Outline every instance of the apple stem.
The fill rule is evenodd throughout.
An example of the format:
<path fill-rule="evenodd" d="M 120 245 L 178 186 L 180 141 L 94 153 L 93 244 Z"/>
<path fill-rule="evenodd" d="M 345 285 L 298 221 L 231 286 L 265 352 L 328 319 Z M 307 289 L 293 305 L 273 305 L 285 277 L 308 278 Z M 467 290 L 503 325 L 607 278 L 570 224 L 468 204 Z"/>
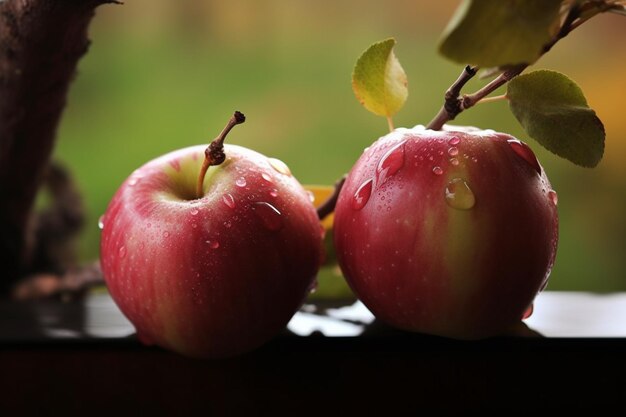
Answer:
<path fill-rule="evenodd" d="M 531 64 L 519 64 L 510 67 L 483 87 L 474 93 L 461 95 L 461 90 L 466 83 L 477 74 L 478 67 L 474 67 L 466 66 L 462 73 L 459 77 L 446 92 L 444 104 L 437 114 L 426 127 L 429 129 L 436 130 L 440 130 L 446 122 L 452 120 L 461 112 L 473 106 L 497 89 L 524 71 Z M 578 4 L 574 4 L 569 9 L 558 32 L 553 39 L 543 46 L 539 56 L 541 56 L 550 51 L 555 44 L 583 23 L 588 19 L 580 18 L 583 8 Z M 588 3 L 584 6 L 598 8 L 597 13 L 608 11 L 612 8 L 604 3 Z"/>
<path fill-rule="evenodd" d="M 321 204 L 317 210 L 318 218 L 322 220 L 334 211 L 341 189 L 342 189 L 348 175 L 343 175 L 335 184 L 333 193 Z"/>
<path fill-rule="evenodd" d="M 224 147 L 224 140 L 232 128 L 236 125 L 244 123 L 246 119 L 244 114 L 236 110 L 235 112 L 221 132 L 208 146 L 205 151 L 205 158 L 198 176 L 196 191 L 196 197 L 200 199 L 203 195 L 203 187 L 204 179 L 209 167 L 219 165 L 224 162 L 225 158 Z"/>

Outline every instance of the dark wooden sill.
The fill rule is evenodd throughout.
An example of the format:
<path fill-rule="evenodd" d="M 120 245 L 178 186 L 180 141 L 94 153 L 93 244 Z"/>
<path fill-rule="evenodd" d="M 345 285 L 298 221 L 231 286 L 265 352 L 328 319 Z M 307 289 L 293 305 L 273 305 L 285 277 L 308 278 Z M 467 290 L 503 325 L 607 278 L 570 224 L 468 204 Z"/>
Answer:
<path fill-rule="evenodd" d="M 333 414 L 393 415 L 429 411 L 426 415 L 465 414 L 472 410 L 487 410 L 510 416 L 545 411 L 617 411 L 620 416 L 626 413 L 626 294 L 544 293 L 538 298 L 532 319 L 527 320 L 528 326 L 547 337 L 504 336 L 475 342 L 468 342 L 396 331 L 373 321 L 359 306 L 341 310 L 331 302 L 305 306 L 289 329 L 258 350 L 242 356 L 220 360 L 195 360 L 139 344 L 128 324 L 105 293 L 96 291 L 85 300 L 66 303 L 51 301 L 21 304 L 0 302 L 0 416 L 35 415 L 192 415 L 197 409 L 204 415 Z"/>

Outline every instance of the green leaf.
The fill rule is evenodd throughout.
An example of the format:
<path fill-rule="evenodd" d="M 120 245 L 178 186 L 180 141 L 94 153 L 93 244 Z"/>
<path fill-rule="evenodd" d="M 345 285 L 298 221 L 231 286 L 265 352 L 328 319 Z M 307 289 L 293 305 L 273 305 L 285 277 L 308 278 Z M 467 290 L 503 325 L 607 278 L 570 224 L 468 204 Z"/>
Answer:
<path fill-rule="evenodd" d="M 355 94 L 360 103 L 364 105 L 366 109 L 378 115 L 389 117 L 396 113 L 404 104 L 408 95 L 407 78 L 405 73 L 393 51 L 396 42 L 394 38 L 390 38 L 371 45 L 358 59 L 352 74 L 352 86 Z"/>
<path fill-rule="evenodd" d="M 605 135 L 604 126 L 593 110 L 589 107 L 581 89 L 576 83 L 563 74 L 547 70 L 540 70 L 516 77 L 508 83 L 507 96 L 513 113 L 530 137 L 552 152 L 580 166 L 593 167 L 597 165 L 603 156 Z"/>
<path fill-rule="evenodd" d="M 455 13 L 444 32 L 439 50 L 442 55 L 459 63 L 477 65 L 483 67 L 496 67 L 505 65 L 528 64 L 533 63 L 541 55 L 543 47 L 550 41 L 553 35 L 554 26 L 558 21 L 561 0 L 464 0 Z"/>

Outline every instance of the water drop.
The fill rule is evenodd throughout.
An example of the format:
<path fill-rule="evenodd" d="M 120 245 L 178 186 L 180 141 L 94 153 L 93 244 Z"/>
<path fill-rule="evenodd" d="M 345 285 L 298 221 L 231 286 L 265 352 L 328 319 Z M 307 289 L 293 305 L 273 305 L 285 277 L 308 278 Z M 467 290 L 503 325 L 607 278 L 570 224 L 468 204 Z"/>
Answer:
<path fill-rule="evenodd" d="M 456 158 L 452 158 L 448 161 L 454 166 L 458 166 L 459 164 L 459 160 Z"/>
<path fill-rule="evenodd" d="M 555 205 L 553 206 L 557 206 L 558 202 L 558 197 L 557 193 L 553 190 L 549 190 L 547 195 L 551 203 Z"/>
<path fill-rule="evenodd" d="M 527 319 L 533 314 L 534 309 L 534 305 L 532 303 L 525 311 L 522 317 L 522 320 Z"/>
<path fill-rule="evenodd" d="M 198 214 L 199 212 L 200 211 L 196 208 L 195 208 L 191 210 L 190 213 L 190 214 L 194 216 Z"/>
<path fill-rule="evenodd" d="M 455 178 L 450 181 L 446 187 L 445 192 L 445 198 L 446 202 L 450 207 L 461 210 L 468 210 L 475 206 L 475 198 L 474 194 L 467 183 L 462 178 Z"/>
<path fill-rule="evenodd" d="M 233 196 L 230 194 L 225 194 L 224 196 L 223 194 L 222 200 L 226 206 L 230 208 L 230 209 L 234 209 L 236 205 Z"/>
<path fill-rule="evenodd" d="M 138 179 L 134 177 L 132 178 L 128 181 L 128 185 L 131 186 L 135 186 L 137 184 L 138 180 Z"/>
<path fill-rule="evenodd" d="M 454 146 L 458 145 L 460 142 L 460 138 L 456 137 L 453 137 L 448 141 L 449 145 Z"/>
<path fill-rule="evenodd" d="M 507 142 L 515 153 L 533 168 L 537 173 L 541 175 L 541 168 L 537 159 L 535 155 L 528 145 L 516 139 L 508 139 Z"/>
<path fill-rule="evenodd" d="M 232 225 L 230 221 L 226 221 L 223 223 L 226 228 L 230 228 Z"/>
<path fill-rule="evenodd" d="M 433 166 L 432 172 L 436 175 L 442 175 L 443 173 L 443 169 L 441 167 L 437 166 L 435 166 L 434 168 Z"/>
<path fill-rule="evenodd" d="M 377 172 L 377 186 L 383 184 L 388 178 L 392 176 L 400 170 L 404 164 L 404 158 L 405 154 L 404 147 L 405 142 L 403 141 L 393 147 L 383 155 L 378 164 L 376 172 Z"/>
<path fill-rule="evenodd" d="M 119 254 L 120 258 L 124 258 L 125 257 L 127 252 L 125 246 L 121 246 L 119 249 Z"/>
<path fill-rule="evenodd" d="M 478 161 L 479 160 L 475 157 L 473 157 L 471 158 L 472 162 L 477 163 Z"/>
<path fill-rule="evenodd" d="M 361 210 L 368 202 L 371 195 L 372 187 L 373 183 L 373 179 L 369 179 L 359 186 L 353 197 L 352 202 L 352 208 L 355 210 Z"/>
<path fill-rule="evenodd" d="M 215 249 L 219 248 L 220 245 L 218 241 L 214 240 L 208 240 L 204 243 L 207 243 L 211 249 Z"/>
<path fill-rule="evenodd" d="M 104 229 L 104 215 L 101 215 L 98 220 L 98 227 L 101 231 L 102 230 Z"/>
<path fill-rule="evenodd" d="M 456 147 L 452 147 L 448 149 L 448 154 L 451 156 L 457 156 L 459 152 L 458 148 Z"/>
<path fill-rule="evenodd" d="M 269 195 L 274 198 L 278 196 L 278 191 L 275 189 L 273 189 L 269 191 Z"/>
<path fill-rule="evenodd" d="M 244 177 L 240 177 L 235 181 L 235 185 L 242 188 L 246 186 L 247 183 L 245 178 Z"/>
<path fill-rule="evenodd" d="M 168 238 L 170 234 L 168 233 L 170 232 L 165 231 L 164 233 L 163 231 L 163 236 L 164 238 Z"/>
<path fill-rule="evenodd" d="M 193 223 L 192 226 L 192 228 L 195 228 L 193 229 L 197 228 L 197 224 L 195 223 Z"/>
<path fill-rule="evenodd" d="M 272 231 L 277 231 L 283 228 L 283 218 L 279 210 L 269 203 L 265 202 L 256 202 L 252 207 L 255 213 L 261 220 L 264 226 L 268 229 Z"/>
<path fill-rule="evenodd" d="M 268 158 L 268 160 L 271 166 L 278 172 L 284 175 L 290 176 L 292 175 L 290 170 L 288 166 L 282 161 L 278 159 L 274 158 Z"/>
<path fill-rule="evenodd" d="M 272 183 L 272 177 L 268 174 L 264 172 L 264 173 L 261 174 L 262 179 L 269 183 Z"/>
<path fill-rule="evenodd" d="M 307 291 L 309 294 L 313 294 L 317 291 L 318 287 L 318 283 L 317 279 L 314 279 L 312 283 L 309 286 L 307 290 Z"/>

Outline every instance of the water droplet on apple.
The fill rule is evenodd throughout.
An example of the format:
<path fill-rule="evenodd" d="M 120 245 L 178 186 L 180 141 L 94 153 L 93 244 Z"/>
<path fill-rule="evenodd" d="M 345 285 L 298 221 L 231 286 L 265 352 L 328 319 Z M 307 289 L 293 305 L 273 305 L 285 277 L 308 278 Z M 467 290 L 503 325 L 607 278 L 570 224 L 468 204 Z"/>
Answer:
<path fill-rule="evenodd" d="M 272 177 L 268 174 L 264 172 L 261 175 L 262 179 L 269 183 L 272 183 Z"/>
<path fill-rule="evenodd" d="M 477 163 L 478 161 L 479 160 L 475 157 L 473 157 L 471 158 L 472 162 Z"/>
<path fill-rule="evenodd" d="M 244 177 L 240 177 L 235 181 L 235 185 L 241 188 L 245 187 L 247 183 L 245 178 Z"/>
<path fill-rule="evenodd" d="M 450 181 L 446 187 L 445 192 L 445 198 L 446 202 L 450 207 L 461 210 L 468 210 L 475 206 L 475 198 L 474 194 L 467 183 L 462 178 L 455 178 Z"/>
<path fill-rule="evenodd" d="M 522 317 L 522 320 L 527 319 L 533 314 L 534 309 L 534 305 L 532 303 L 525 311 Z"/>
<path fill-rule="evenodd" d="M 196 208 L 193 208 L 190 212 L 190 214 L 194 216 L 198 214 L 199 212 L 200 211 Z"/>
<path fill-rule="evenodd" d="M 269 195 L 274 198 L 278 196 L 278 191 L 275 189 L 273 189 L 269 191 Z"/>
<path fill-rule="evenodd" d="M 359 186 L 353 197 L 352 202 L 352 208 L 355 210 L 361 210 L 368 202 L 371 195 L 372 187 L 373 183 L 373 179 L 369 179 Z"/>
<path fill-rule="evenodd" d="M 309 286 L 307 290 L 307 291 L 309 294 L 313 294 L 317 291 L 318 287 L 318 282 L 316 277 Z"/>
<path fill-rule="evenodd" d="M 456 137 L 453 137 L 448 141 L 449 145 L 454 146 L 458 145 L 460 142 L 460 138 Z"/>
<path fill-rule="evenodd" d="M 458 166 L 459 164 L 459 160 L 456 158 L 452 158 L 448 161 L 454 166 Z"/>
<path fill-rule="evenodd" d="M 458 148 L 456 147 L 452 147 L 448 149 L 448 154 L 451 156 L 457 156 L 459 152 Z"/>
<path fill-rule="evenodd" d="M 163 232 L 163 236 L 164 238 L 168 238 L 170 234 L 168 233 L 170 232 L 167 231 Z"/>
<path fill-rule="evenodd" d="M 102 230 L 104 229 L 104 215 L 101 215 L 98 220 L 98 227 L 101 231 Z"/>
<path fill-rule="evenodd" d="M 224 195 L 223 194 L 222 200 L 226 206 L 230 208 L 230 209 L 234 209 L 236 205 L 233 196 L 229 193 Z"/>
<path fill-rule="evenodd" d="M 127 252 L 125 246 L 121 246 L 119 249 L 119 256 L 120 258 L 124 258 L 125 257 Z"/>
<path fill-rule="evenodd" d="M 130 186 L 135 186 L 137 184 L 138 180 L 136 177 L 132 177 L 134 178 L 129 179 L 128 184 Z"/>
<path fill-rule="evenodd" d="M 376 172 L 377 180 L 377 186 L 382 184 L 390 177 L 397 173 L 401 169 L 404 164 L 404 160 L 405 152 L 404 147 L 405 141 L 402 141 L 393 147 L 383 155 L 378 164 Z"/>
<path fill-rule="evenodd" d="M 508 139 L 507 142 L 515 153 L 533 168 L 537 173 L 541 175 L 541 168 L 537 159 L 534 153 L 529 146 L 522 142 L 516 139 Z"/>
<path fill-rule="evenodd" d="M 195 228 L 193 229 L 197 228 L 197 224 L 195 223 L 193 223 L 192 226 L 192 228 Z"/>
<path fill-rule="evenodd" d="M 265 202 L 256 202 L 252 207 L 255 213 L 261 220 L 264 226 L 268 229 L 272 231 L 277 231 L 283 228 L 283 218 L 279 210 L 269 203 Z"/>
<path fill-rule="evenodd" d="M 282 161 L 278 159 L 274 158 L 268 158 L 268 160 L 271 166 L 278 172 L 284 175 L 290 176 L 292 175 L 290 170 L 288 166 Z"/>
<path fill-rule="evenodd" d="M 230 228 L 232 225 L 230 221 L 226 221 L 223 223 L 226 228 Z"/>
<path fill-rule="evenodd" d="M 215 249 L 219 248 L 220 245 L 218 241 L 214 240 L 208 240 L 204 243 L 207 243 L 211 249 Z"/>
<path fill-rule="evenodd" d="M 551 203 L 555 205 L 553 206 L 557 206 L 558 202 L 558 197 L 557 193 L 553 190 L 549 190 L 547 195 Z"/>
<path fill-rule="evenodd" d="M 437 166 L 435 166 L 434 168 L 433 166 L 432 172 L 436 175 L 442 175 L 443 173 L 443 169 L 441 167 Z"/>

